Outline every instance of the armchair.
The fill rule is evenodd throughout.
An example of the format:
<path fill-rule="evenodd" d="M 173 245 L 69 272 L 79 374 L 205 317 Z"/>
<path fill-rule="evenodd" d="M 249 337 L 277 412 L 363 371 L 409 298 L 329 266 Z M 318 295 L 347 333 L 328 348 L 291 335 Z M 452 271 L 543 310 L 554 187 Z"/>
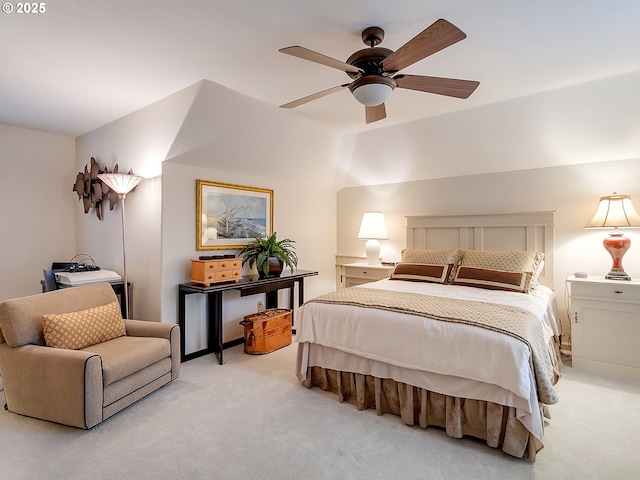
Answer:
<path fill-rule="evenodd" d="M 112 338 L 85 346 L 81 342 L 70 348 L 55 348 L 51 331 L 45 319 L 55 318 L 62 319 L 61 325 L 68 331 L 70 323 L 67 317 L 88 312 L 101 312 L 118 299 L 108 282 L 91 285 L 62 289 L 46 293 L 4 301 L 0 305 L 0 369 L 6 397 L 5 408 L 11 412 L 84 429 L 91 428 L 150 393 L 178 377 L 180 372 L 180 330 L 178 325 L 134 320 L 122 320 L 117 306 L 117 319 L 111 316 L 117 328 L 125 328 Z M 92 323 L 99 322 L 103 318 L 93 315 Z M 82 329 L 87 324 L 80 321 L 78 325 Z M 76 340 L 82 335 L 71 332 Z M 43 323 L 48 326 L 43 331 Z"/>

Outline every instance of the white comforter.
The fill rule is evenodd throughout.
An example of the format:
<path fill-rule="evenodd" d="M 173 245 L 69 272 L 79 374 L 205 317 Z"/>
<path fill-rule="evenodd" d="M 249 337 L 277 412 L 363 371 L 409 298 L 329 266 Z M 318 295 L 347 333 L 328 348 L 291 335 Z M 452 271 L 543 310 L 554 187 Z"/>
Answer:
<path fill-rule="evenodd" d="M 424 388 L 441 387 L 440 392 L 465 398 L 474 398 L 513 406 L 521 410 L 521 420 L 536 437 L 542 439 L 542 428 L 534 378 L 530 366 L 530 354 L 528 346 L 515 338 L 477 327 L 387 311 L 343 305 L 331 305 L 320 303 L 306 303 L 296 315 L 296 341 L 303 344 L 317 344 L 359 357 L 405 369 L 433 373 L 429 385 L 415 385 Z M 551 290 L 541 286 L 529 294 L 495 291 L 470 287 L 390 280 L 383 280 L 352 288 L 369 288 L 402 291 L 517 306 L 531 312 L 543 323 L 547 342 L 553 335 L 560 334 L 555 309 L 555 297 Z M 308 359 L 300 364 L 299 376 L 305 377 Z M 498 386 L 493 389 L 486 386 Z"/>

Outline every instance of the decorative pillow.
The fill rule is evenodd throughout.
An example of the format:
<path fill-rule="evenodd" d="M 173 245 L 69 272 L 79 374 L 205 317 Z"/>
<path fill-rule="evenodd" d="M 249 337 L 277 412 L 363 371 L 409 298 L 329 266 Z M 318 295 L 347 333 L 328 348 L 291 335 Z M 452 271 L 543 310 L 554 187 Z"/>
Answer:
<path fill-rule="evenodd" d="M 544 255 L 543 253 L 540 253 L 538 258 L 539 262 L 537 265 L 531 280 L 531 284 L 532 288 L 535 288 L 539 283 L 538 284 L 538 279 L 540 275 L 541 274 L 545 264 Z"/>
<path fill-rule="evenodd" d="M 450 274 L 445 283 L 451 282 L 457 266 L 465 251 L 454 249 L 413 249 L 407 248 L 402 251 L 401 263 L 420 263 L 430 265 L 443 265 L 450 266 Z"/>
<path fill-rule="evenodd" d="M 453 284 L 497 290 L 501 290 L 517 292 L 525 292 L 530 282 L 531 274 L 526 272 L 513 272 L 472 267 L 460 266 L 454 278 Z"/>
<path fill-rule="evenodd" d="M 45 340 L 47 346 L 57 348 L 72 349 L 76 350 L 122 336 L 126 334 L 125 327 L 118 302 L 113 302 L 105 305 L 80 311 L 61 314 L 51 314 L 43 315 L 43 332 Z"/>
<path fill-rule="evenodd" d="M 498 251 L 476 250 L 466 250 L 460 263 L 461 266 L 470 266 L 508 271 L 527 271 L 533 273 L 536 263 L 536 252 L 522 251 Z"/>
<path fill-rule="evenodd" d="M 514 272 L 527 274 L 527 278 L 523 291 L 528 292 L 534 285 L 532 279 L 545 255 L 539 252 L 523 251 L 494 251 L 472 250 L 466 250 L 460 262 L 460 267 L 471 267 L 479 269 L 491 270 L 505 272 Z"/>
<path fill-rule="evenodd" d="M 432 265 L 417 263 L 399 263 L 395 268 L 390 278 L 392 280 L 401 280 L 416 281 L 438 283 L 446 283 L 453 266 L 448 264 L 436 265 Z"/>

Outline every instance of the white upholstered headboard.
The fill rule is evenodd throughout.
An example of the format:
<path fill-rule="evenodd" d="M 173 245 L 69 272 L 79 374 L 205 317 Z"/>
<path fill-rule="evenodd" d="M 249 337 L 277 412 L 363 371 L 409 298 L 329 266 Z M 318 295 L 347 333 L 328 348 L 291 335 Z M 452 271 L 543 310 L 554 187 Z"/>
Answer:
<path fill-rule="evenodd" d="M 450 216 L 406 216 L 407 234 L 407 248 L 437 249 L 448 248 L 456 248 L 466 250 L 521 250 L 542 252 L 546 255 L 544 268 L 539 278 L 541 284 L 554 290 L 555 232 L 555 211 L 503 214 L 458 215 Z"/>

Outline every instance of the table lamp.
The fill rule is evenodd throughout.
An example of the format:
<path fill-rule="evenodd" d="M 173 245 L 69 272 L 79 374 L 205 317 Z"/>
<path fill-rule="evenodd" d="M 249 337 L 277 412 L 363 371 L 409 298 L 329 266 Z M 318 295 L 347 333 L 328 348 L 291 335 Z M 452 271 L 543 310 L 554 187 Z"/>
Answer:
<path fill-rule="evenodd" d="M 379 212 L 364 212 L 360 228 L 358 235 L 358 239 L 366 239 L 367 241 L 365 247 L 368 265 L 376 265 L 379 263 L 380 249 L 380 245 L 379 240 L 387 240 L 388 236 L 383 213 Z"/>
<path fill-rule="evenodd" d="M 121 200 L 122 226 L 123 261 L 124 300 L 125 308 L 125 318 L 129 318 L 129 305 L 128 282 L 126 264 L 126 248 L 125 225 L 125 201 L 126 195 L 142 181 L 143 177 L 137 176 L 132 174 L 114 173 L 104 173 L 98 175 L 98 178 L 110 188 L 116 192 Z"/>
<path fill-rule="evenodd" d="M 596 212 L 591 220 L 586 224 L 584 228 L 613 228 L 613 231 L 603 241 L 604 248 L 608 251 L 613 260 L 613 265 L 610 271 L 604 279 L 619 280 L 631 280 L 630 276 L 625 272 L 622 263 L 622 258 L 630 246 L 630 239 L 626 237 L 617 229 L 628 227 L 640 227 L 640 217 L 633 207 L 630 196 L 626 195 L 619 195 L 614 192 L 613 195 L 601 197 Z"/>

